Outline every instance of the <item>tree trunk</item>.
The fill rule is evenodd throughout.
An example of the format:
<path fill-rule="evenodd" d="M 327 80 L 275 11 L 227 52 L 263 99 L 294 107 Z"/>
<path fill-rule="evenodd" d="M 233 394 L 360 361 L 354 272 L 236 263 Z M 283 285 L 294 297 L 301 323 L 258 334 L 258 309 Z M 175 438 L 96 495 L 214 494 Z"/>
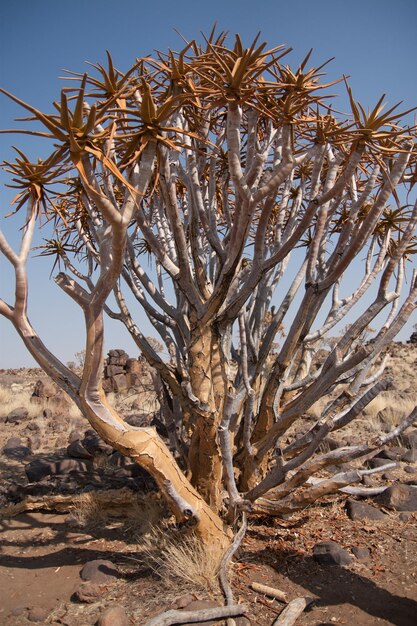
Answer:
<path fill-rule="evenodd" d="M 193 394 L 198 400 L 199 408 L 196 412 L 196 420 L 189 453 L 189 463 L 192 476 L 191 482 L 214 511 L 219 511 L 221 506 L 222 463 L 218 438 L 218 432 L 225 395 L 224 380 L 218 340 L 210 327 L 201 328 L 197 325 L 192 334 L 189 351 L 190 369 L 190 381 Z"/>

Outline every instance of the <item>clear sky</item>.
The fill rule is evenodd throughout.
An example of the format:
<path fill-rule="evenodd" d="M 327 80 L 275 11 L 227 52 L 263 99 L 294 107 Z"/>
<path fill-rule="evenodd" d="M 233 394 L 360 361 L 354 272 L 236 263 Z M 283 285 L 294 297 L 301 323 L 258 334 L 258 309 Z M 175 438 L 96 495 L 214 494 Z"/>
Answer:
<path fill-rule="evenodd" d="M 201 31 L 209 32 L 216 20 L 220 29 L 239 34 L 248 42 L 260 31 L 271 47 L 283 43 L 295 50 L 286 58 L 293 65 L 303 58 L 310 48 L 315 48 L 311 63 L 318 65 L 331 57 L 336 57 L 327 69 L 330 80 L 347 74 L 356 98 L 366 106 L 371 105 L 385 92 L 391 105 L 403 99 L 403 109 L 417 105 L 417 39 L 415 33 L 417 21 L 417 2 L 413 0 L 284 0 L 207 0 L 161 0 L 157 2 L 137 0 L 12 0 L 3 3 L 0 30 L 0 85 L 25 100 L 46 111 L 51 111 L 51 104 L 58 96 L 62 83 L 59 79 L 64 68 L 82 73 L 86 62 L 105 62 L 105 49 L 111 50 L 116 67 L 122 70 L 130 67 L 136 57 L 151 53 L 153 49 L 180 48 L 181 42 L 175 29 L 188 38 L 198 37 Z M 50 266 L 47 260 L 34 258 L 31 269 L 30 319 L 42 339 L 65 362 L 73 359 L 75 353 L 83 348 L 82 318 L 77 308 L 49 278 Z M 0 368 L 30 366 L 34 364 L 9 323 L 0 317 Z M 17 145 L 34 159 L 41 149 L 36 142 L 23 136 L 0 135 L 0 161 L 13 159 L 11 145 Z M 17 228 L 17 220 L 9 219 L 4 223 L 3 216 L 10 211 L 11 190 L 4 189 L 5 176 L 0 174 L 0 224 L 13 243 L 16 239 L 12 232 Z M 18 107 L 0 94 L 0 126 L 4 128 L 17 127 L 14 118 L 23 115 Z M 119 326 L 109 322 L 107 348 L 124 347 L 133 355 L 137 352 Z M 0 296 L 7 300 L 11 293 L 10 273 L 4 260 L 0 257 Z M 413 319 L 404 336 L 408 338 Z"/>

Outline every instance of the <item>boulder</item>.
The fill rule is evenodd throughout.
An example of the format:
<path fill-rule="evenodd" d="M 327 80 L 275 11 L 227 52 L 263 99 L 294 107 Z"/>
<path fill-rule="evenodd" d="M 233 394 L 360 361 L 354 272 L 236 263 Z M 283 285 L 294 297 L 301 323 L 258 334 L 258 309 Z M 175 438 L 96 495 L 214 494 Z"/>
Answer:
<path fill-rule="evenodd" d="M 407 449 L 403 447 L 399 446 L 391 446 L 393 447 L 386 448 L 380 451 L 377 458 L 382 458 L 391 460 L 395 461 L 403 459 L 403 458 L 407 451 Z"/>
<path fill-rule="evenodd" d="M 94 430 L 90 429 L 85 432 L 84 438 L 81 443 L 86 451 L 93 456 L 99 453 L 105 454 L 109 455 L 113 453 L 114 449 L 103 441 Z"/>
<path fill-rule="evenodd" d="M 56 474 L 64 475 L 73 472 L 87 472 L 92 470 L 93 466 L 91 462 L 74 459 L 64 459 L 57 461 L 50 463 L 51 470 L 51 474 L 55 475 Z"/>
<path fill-rule="evenodd" d="M 387 518 L 386 514 L 372 506 L 365 503 L 356 501 L 352 499 L 348 499 L 346 503 L 346 507 L 347 513 L 350 519 L 354 521 L 359 521 L 367 519 L 370 520 L 381 520 Z"/>
<path fill-rule="evenodd" d="M 80 577 L 84 580 L 96 584 L 100 584 L 114 582 L 119 576 L 118 568 L 109 560 L 98 559 L 87 562 L 83 567 L 80 573 Z"/>
<path fill-rule="evenodd" d="M 402 434 L 402 439 L 407 447 L 413 449 L 417 449 L 417 430 L 415 427 L 414 429 L 408 432 Z"/>
<path fill-rule="evenodd" d="M 405 453 L 402 458 L 403 461 L 409 463 L 413 463 L 417 462 L 417 448 L 412 448 Z"/>
<path fill-rule="evenodd" d="M 105 585 L 95 584 L 91 582 L 83 582 L 74 593 L 74 599 L 79 602 L 89 604 L 99 601 L 102 597 L 106 595 L 107 591 L 107 587 Z"/>
<path fill-rule="evenodd" d="M 394 483 L 375 498 L 377 503 L 387 508 L 399 511 L 417 511 L 417 488 L 410 485 L 399 483 Z"/>
<path fill-rule="evenodd" d="M 103 611 L 98 619 L 97 626 L 129 626 L 129 620 L 125 610 L 122 606 L 118 605 L 113 606 L 108 608 Z"/>
<path fill-rule="evenodd" d="M 25 466 L 25 472 L 29 482 L 38 482 L 47 477 L 51 475 L 52 471 L 51 464 L 50 462 L 43 459 L 36 459 Z"/>
<path fill-rule="evenodd" d="M 334 541 L 324 541 L 317 544 L 313 547 L 313 557 L 320 565 L 341 566 L 347 565 L 352 562 L 352 558 L 347 551 Z"/>
<path fill-rule="evenodd" d="M 120 393 L 127 390 L 129 385 L 127 379 L 126 375 L 124 373 L 120 374 L 117 374 L 111 378 L 113 388 L 116 393 Z"/>
<path fill-rule="evenodd" d="M 184 607 L 184 611 L 191 612 L 206 609 L 217 608 L 221 605 L 219 603 L 213 600 L 194 600 Z M 218 624 L 218 620 L 204 621 L 204 626 L 215 626 Z M 201 622 L 187 622 L 187 626 L 201 626 Z"/>
<path fill-rule="evenodd" d="M 94 458 L 83 445 L 80 440 L 75 440 L 70 443 L 67 448 L 67 455 L 72 458 L 79 459 L 85 459 L 90 460 Z"/>
<path fill-rule="evenodd" d="M 45 622 L 48 617 L 50 612 L 46 609 L 39 607 L 35 607 L 31 609 L 30 609 L 27 617 L 29 621 L 34 622 Z"/>
<path fill-rule="evenodd" d="M 18 407 L 12 411 L 8 414 L 6 419 L 6 423 L 15 424 L 19 423 L 28 419 L 29 415 L 28 409 L 25 407 Z"/>
<path fill-rule="evenodd" d="M 38 380 L 35 385 L 32 395 L 34 397 L 41 398 L 47 400 L 55 396 L 58 392 L 58 388 L 52 381 L 48 380 Z"/>
<path fill-rule="evenodd" d="M 352 552 L 355 557 L 360 561 L 367 561 L 370 559 L 371 555 L 369 548 L 363 547 L 358 547 L 354 546 L 353 548 L 352 546 Z"/>
<path fill-rule="evenodd" d="M 6 442 L 3 451 L 4 455 L 10 458 L 23 459 L 30 455 L 31 451 L 30 447 L 26 446 L 22 443 L 21 439 L 17 437 L 10 437 Z"/>

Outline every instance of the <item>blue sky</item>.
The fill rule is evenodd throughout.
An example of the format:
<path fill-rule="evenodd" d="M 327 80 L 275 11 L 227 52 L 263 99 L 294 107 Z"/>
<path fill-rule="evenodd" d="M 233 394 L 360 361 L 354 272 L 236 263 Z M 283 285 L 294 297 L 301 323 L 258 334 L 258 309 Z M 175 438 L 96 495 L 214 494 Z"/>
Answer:
<path fill-rule="evenodd" d="M 46 111 L 51 111 L 51 102 L 58 97 L 63 69 L 83 72 L 86 62 L 105 62 L 105 49 L 111 50 L 116 67 L 122 70 L 130 67 L 136 57 L 151 53 L 153 49 L 180 48 L 181 42 L 175 28 L 187 38 L 198 38 L 200 31 L 209 32 L 216 20 L 220 29 L 240 34 L 247 43 L 260 31 L 271 47 L 282 43 L 295 49 L 286 59 L 294 66 L 313 47 L 312 64 L 318 65 L 331 57 L 336 57 L 326 70 L 330 80 L 347 74 L 356 98 L 369 107 L 385 92 L 391 105 L 403 99 L 403 110 L 417 104 L 417 40 L 415 34 L 417 7 L 415 0 L 317 0 L 313 2 L 272 0 L 212 0 L 208 2 L 185 0 L 151 2 L 138 0 L 69 0 L 15 0 L 3 3 L 0 30 L 0 86 Z M 50 268 L 46 260 L 34 259 L 30 273 L 31 285 L 30 319 L 44 341 L 64 361 L 72 360 L 75 353 L 83 348 L 82 318 L 78 310 L 49 278 Z M 9 323 L 0 317 L 0 367 L 22 367 L 34 364 Z M 35 159 L 42 147 L 24 136 L 0 135 L 0 161 L 14 158 L 10 146 L 15 144 Z M 4 223 L 3 217 L 9 210 L 11 191 L 4 188 L 5 176 L 0 174 L 0 224 L 13 243 L 18 221 L 11 218 Z M 17 127 L 13 119 L 23 114 L 16 105 L 0 95 L 1 128 Z M 135 350 L 120 328 L 109 323 L 107 348 L 124 347 L 134 354 Z M 7 300 L 10 295 L 10 273 L 4 260 L 0 258 L 0 296 Z M 344 95 L 339 105 L 347 107 Z"/>

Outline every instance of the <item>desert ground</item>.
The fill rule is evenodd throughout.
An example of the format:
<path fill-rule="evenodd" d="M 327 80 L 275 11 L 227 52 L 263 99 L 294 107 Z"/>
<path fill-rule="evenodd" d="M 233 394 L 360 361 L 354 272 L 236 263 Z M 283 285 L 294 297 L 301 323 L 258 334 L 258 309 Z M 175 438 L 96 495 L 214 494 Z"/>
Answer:
<path fill-rule="evenodd" d="M 170 518 L 150 476 L 99 440 L 74 406 L 53 389 L 39 369 L 0 370 L 1 473 L 0 494 L 0 624 L 21 626 L 32 623 L 74 626 L 143 625 L 165 609 L 190 611 L 224 604 L 217 577 L 219 552 L 215 545 L 209 553 L 202 554 L 198 544 L 182 536 Z M 417 621 L 417 424 L 413 425 L 389 448 L 358 464 L 373 468 L 393 463 L 387 470 L 364 477 L 364 487 L 387 487 L 383 494 L 363 498 L 340 492 L 286 519 L 264 516 L 250 517 L 248 531 L 229 569 L 235 599 L 247 606 L 246 616 L 235 620 L 238 625 L 272 626 L 287 603 L 251 587 L 255 582 L 283 591 L 286 602 L 299 597 L 308 597 L 308 606 L 296 622 L 299 626 L 323 626 L 335 624 L 414 626 Z M 388 373 L 394 378 L 394 389 L 379 396 L 347 431 L 340 434 L 346 441 L 355 441 L 381 431 L 387 432 L 417 405 L 416 375 L 417 345 L 396 343 L 391 346 Z M 133 389 L 113 395 L 113 400 L 129 422 L 136 425 L 153 423 L 164 434 L 157 420 L 157 404 L 149 391 L 137 393 Z M 320 558 L 319 549 L 327 541 L 335 542 L 326 558 Z M 320 413 L 319 405 L 306 418 L 306 425 Z"/>

